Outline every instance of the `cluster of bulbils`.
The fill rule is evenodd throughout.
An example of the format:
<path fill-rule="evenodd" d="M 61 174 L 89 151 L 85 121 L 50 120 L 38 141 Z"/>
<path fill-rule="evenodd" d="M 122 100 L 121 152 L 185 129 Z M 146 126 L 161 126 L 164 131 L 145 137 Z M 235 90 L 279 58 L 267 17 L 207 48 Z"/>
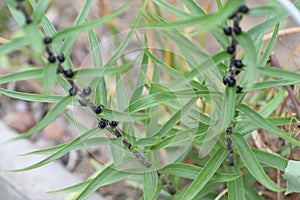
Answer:
<path fill-rule="evenodd" d="M 224 27 L 223 30 L 224 34 L 231 37 L 231 43 L 226 49 L 228 54 L 232 55 L 231 59 L 230 60 L 230 65 L 228 71 L 228 75 L 223 77 L 223 83 L 228 86 L 231 87 L 235 86 L 236 82 L 235 76 L 239 74 L 241 72 L 240 70 L 244 65 L 241 59 L 236 59 L 236 48 L 238 43 L 235 37 L 241 34 L 242 33 L 242 29 L 239 25 L 240 20 L 241 20 L 243 15 L 247 13 L 248 13 L 249 9 L 246 5 L 243 5 L 239 7 L 238 11 L 233 14 L 233 15 L 228 18 L 232 20 L 233 20 L 233 27 L 229 26 Z M 236 92 L 238 93 L 242 92 L 243 87 L 242 89 L 241 85 L 236 87 Z"/>
<path fill-rule="evenodd" d="M 74 77 L 74 73 L 72 69 L 67 69 L 65 70 L 62 65 L 62 64 L 65 60 L 65 56 L 61 53 L 56 56 L 55 55 L 51 50 L 49 46 L 52 42 L 52 38 L 46 36 L 43 41 L 45 45 L 46 45 L 45 50 L 48 56 L 48 62 L 54 64 L 58 59 L 58 66 L 57 73 L 62 73 L 70 84 L 72 86 L 69 90 L 69 94 L 70 96 L 74 96 L 78 95 L 80 97 L 79 102 L 81 106 L 87 106 L 96 114 L 101 114 L 103 107 L 104 109 L 104 105 L 94 105 L 94 104 L 88 97 L 92 92 L 91 88 L 87 87 L 81 90 L 75 83 L 72 79 Z M 108 124 L 113 129 L 117 127 L 119 122 L 115 121 L 110 121 L 106 119 L 101 118 L 98 123 L 98 127 L 102 129 L 104 129 Z"/>
<path fill-rule="evenodd" d="M 233 128 L 231 123 L 227 128 L 226 131 L 225 139 L 226 141 L 226 147 L 229 152 L 227 159 L 228 166 L 229 165 L 231 166 L 234 165 L 234 150 L 232 142 L 230 138 L 229 139 L 229 135 L 231 135 L 233 131 Z"/>
<path fill-rule="evenodd" d="M 26 24 L 30 24 L 32 21 L 31 17 L 30 16 L 25 8 L 22 3 L 22 1 L 25 1 L 23 0 L 16 0 L 17 4 L 16 9 L 20 10 L 23 14 L 24 15 Z"/>

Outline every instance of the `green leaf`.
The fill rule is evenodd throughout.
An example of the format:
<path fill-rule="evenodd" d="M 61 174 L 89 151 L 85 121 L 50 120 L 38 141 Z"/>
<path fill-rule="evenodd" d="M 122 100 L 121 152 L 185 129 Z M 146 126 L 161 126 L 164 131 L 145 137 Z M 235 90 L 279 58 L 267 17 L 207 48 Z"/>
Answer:
<path fill-rule="evenodd" d="M 8 54 L 14 51 L 19 49 L 20 48 L 29 44 L 30 43 L 30 39 L 29 41 L 26 37 L 17 37 L 19 38 L 15 38 L 8 42 L 4 44 L 1 44 L 0 49 L 0 57 Z"/>
<path fill-rule="evenodd" d="M 96 175 L 80 183 L 70 186 L 66 188 L 61 189 L 54 191 L 48 192 L 51 193 L 65 193 L 63 194 L 75 192 L 82 191 L 87 188 L 90 184 L 97 179 L 98 179 L 98 186 L 100 187 L 104 186 L 117 182 L 124 180 L 128 176 L 131 174 L 117 170 L 113 168 L 113 165 L 110 165 L 103 170 L 96 173 Z M 77 200 L 80 197 L 76 197 Z M 101 178 L 103 179 L 99 180 L 101 176 Z M 81 194 L 79 192 L 79 194 L 77 196 Z"/>
<path fill-rule="evenodd" d="M 206 14 L 202 8 L 193 0 L 183 0 L 184 5 L 188 8 L 190 12 L 196 14 L 200 15 L 204 15 Z"/>
<path fill-rule="evenodd" d="M 224 115 L 224 126 L 228 126 L 233 118 L 235 110 L 235 103 L 233 102 L 236 102 L 236 91 L 235 87 L 226 87 L 225 94 L 224 102 L 222 112 Z"/>
<path fill-rule="evenodd" d="M 158 181 L 158 176 L 156 171 L 153 171 L 149 172 L 145 172 L 143 176 L 143 193 L 144 199 L 150 200 L 154 199 L 154 197 L 156 193 Z"/>
<path fill-rule="evenodd" d="M 219 150 L 215 152 L 207 162 L 203 168 L 191 184 L 184 192 L 179 198 L 181 200 L 189 200 L 194 198 L 203 188 L 213 176 L 225 159 L 227 155 L 227 151 L 223 149 L 219 149 Z"/>
<path fill-rule="evenodd" d="M 44 65 L 44 70 L 43 85 L 44 93 L 50 93 L 54 86 L 55 85 L 57 68 L 56 64 L 53 64 L 47 63 L 45 67 Z"/>
<path fill-rule="evenodd" d="M 124 51 L 128 45 L 132 37 L 133 36 L 142 16 L 142 14 L 147 5 L 148 0 L 145 0 L 142 6 L 139 11 L 138 15 L 135 20 L 133 24 L 132 23 L 131 28 L 125 39 L 120 43 L 118 47 L 115 51 L 114 53 L 105 65 L 105 68 L 109 68 L 124 52 Z"/>
<path fill-rule="evenodd" d="M 181 163 L 176 163 L 168 165 L 161 169 L 161 172 L 179 177 L 181 177 L 189 179 L 195 179 L 200 172 L 203 168 L 194 165 Z M 216 172 L 213 176 L 210 181 L 215 182 L 222 182 L 231 181 L 236 179 L 242 176 L 242 174 L 240 173 L 229 174 L 221 173 Z"/>
<path fill-rule="evenodd" d="M 148 116 L 146 114 L 138 113 L 136 114 L 132 113 L 122 112 L 113 110 L 105 109 L 105 107 L 102 111 L 101 116 L 102 117 L 109 120 L 115 120 L 121 122 L 132 122 L 137 121 L 144 120 L 148 119 Z"/>
<path fill-rule="evenodd" d="M 271 38 L 268 43 L 260 60 L 258 63 L 258 65 L 262 66 L 266 64 L 272 52 L 274 47 L 277 40 L 277 38 L 279 30 L 279 25 L 281 24 L 277 23 L 273 31 L 273 33 Z"/>
<path fill-rule="evenodd" d="M 263 74 L 268 76 L 272 76 L 278 78 L 282 78 L 287 80 L 290 81 L 294 80 L 295 81 L 299 81 L 300 77 L 300 73 L 292 71 L 270 67 L 258 67 L 258 70 Z"/>
<path fill-rule="evenodd" d="M 99 132 L 99 128 L 93 128 L 84 133 L 70 142 L 65 145 L 64 145 L 57 151 L 48 157 L 37 163 L 27 167 L 20 169 L 12 170 L 10 171 L 17 172 L 24 171 L 34 169 L 40 167 L 49 163 L 61 157 L 72 150 L 74 150 L 76 146 L 83 142 L 82 141 L 82 140 L 87 138 L 98 132 Z"/>
<path fill-rule="evenodd" d="M 243 161 L 245 165 L 249 171 L 255 178 L 257 180 L 263 185 L 267 188 L 273 191 L 281 192 L 285 190 L 283 189 L 278 186 L 267 176 L 262 167 L 259 163 L 254 154 L 243 137 L 239 134 L 234 133 L 236 134 L 229 135 L 232 140 Z"/>
<path fill-rule="evenodd" d="M 23 71 L 17 72 L 11 74 L 0 76 L 0 84 L 4 84 L 5 83 L 17 81 L 30 79 L 33 78 L 37 78 L 42 77 L 44 69 L 40 68 L 38 69 L 31 69 Z"/>
<path fill-rule="evenodd" d="M 279 87 L 298 84 L 300 83 L 300 80 L 294 81 L 296 80 L 291 80 L 281 79 L 279 80 L 267 81 L 255 83 L 253 84 L 247 85 L 243 88 L 243 92 L 248 92 L 258 90 L 267 89 L 275 87 Z"/>
<path fill-rule="evenodd" d="M 174 100 L 178 98 L 176 95 L 171 92 L 165 93 L 157 93 L 146 96 L 130 104 L 127 110 L 131 112 L 132 113 L 151 107 L 158 105 L 162 103 L 168 102 L 172 100 Z"/>
<path fill-rule="evenodd" d="M 180 9 L 177 8 L 171 5 L 165 1 L 159 0 L 154 0 L 153 2 L 155 3 L 162 8 L 163 8 L 179 17 L 182 17 L 183 18 L 191 16 L 191 14 L 185 12 Z"/>
<path fill-rule="evenodd" d="M 66 117 L 67 120 L 73 124 L 76 128 L 77 130 L 78 128 L 79 132 L 85 132 L 89 129 L 87 127 L 79 122 L 75 119 L 66 111 L 64 111 L 64 113 Z"/>
<path fill-rule="evenodd" d="M 51 1 L 49 0 L 41 0 L 43 1 L 39 1 L 37 5 L 34 9 L 34 14 L 33 12 L 32 18 L 34 19 L 35 23 L 39 24 L 42 18 L 45 14 L 46 11 Z"/>
<path fill-rule="evenodd" d="M 237 200 L 237 199 L 241 200 L 245 200 L 244 185 L 242 176 L 234 180 L 230 181 L 227 182 L 228 195 L 228 199 L 233 199 Z M 229 167 L 228 172 L 233 173 L 241 173 L 240 169 L 237 168 L 239 167 Z"/>
<path fill-rule="evenodd" d="M 76 196 L 76 200 L 82 200 L 87 199 L 88 196 L 92 194 L 102 186 L 103 186 L 103 183 L 106 182 L 113 180 L 119 180 L 125 179 L 125 178 L 128 174 L 118 170 L 113 169 L 113 165 L 110 165 L 103 170 L 95 177 L 92 180 L 78 196 L 77 198 Z M 113 181 L 115 182 L 117 181 Z"/>
<path fill-rule="evenodd" d="M 173 22 L 168 22 L 157 24 L 153 23 L 145 24 L 147 25 L 143 25 L 140 27 L 149 28 L 164 28 L 162 29 L 171 28 L 176 28 L 189 26 L 193 25 L 198 24 L 202 25 L 202 28 L 209 30 L 216 26 L 218 24 L 226 21 L 230 15 L 235 12 L 242 3 L 241 1 L 237 0 L 232 0 L 227 2 L 227 3 L 220 12 L 211 14 L 208 14 L 204 16 L 190 17 L 187 18 L 182 20 L 178 20 Z"/>
<path fill-rule="evenodd" d="M 196 98 L 192 98 L 192 99 L 188 101 L 185 105 L 184 104 L 180 110 L 179 110 L 165 123 L 164 124 L 154 135 L 155 136 L 163 137 L 161 136 L 163 136 L 172 128 L 184 117 L 187 112 L 189 112 L 192 107 L 195 106 L 195 102 L 198 100 Z"/>
<path fill-rule="evenodd" d="M 252 150 L 255 155 L 255 156 L 259 162 L 273 168 L 275 168 L 279 170 L 284 171 L 287 165 L 288 161 L 289 160 L 285 158 L 278 155 L 274 153 L 270 153 L 266 152 L 256 149 L 252 149 Z"/>
<path fill-rule="evenodd" d="M 94 67 L 97 68 L 103 67 L 102 56 L 101 51 L 99 45 L 100 45 L 98 40 L 94 32 L 93 31 L 89 31 L 88 33 L 91 53 Z M 98 105 L 102 104 L 105 106 L 107 106 L 107 91 L 105 79 L 104 77 L 99 77 L 101 78 L 97 79 L 96 90 L 96 96 L 99 98 L 96 98 L 95 103 Z"/>
<path fill-rule="evenodd" d="M 133 102 L 138 100 L 142 95 L 143 90 L 146 78 L 147 69 L 148 69 L 149 60 L 147 55 L 144 51 L 143 55 L 142 62 L 138 75 L 138 78 L 136 84 L 135 89 L 131 95 L 130 104 Z M 146 46 L 146 50 L 148 47 L 148 43 L 146 35 L 144 33 L 144 38 Z M 140 44 L 142 44 L 141 43 L 138 37 L 137 38 L 138 40 Z"/>
<path fill-rule="evenodd" d="M 257 79 L 259 74 L 257 68 L 257 59 L 256 54 L 257 56 L 255 45 L 254 47 L 254 43 L 248 34 L 244 33 L 243 33 L 236 37 L 236 39 L 241 46 L 244 52 L 245 57 L 245 61 L 243 62 L 247 65 L 245 68 L 245 73 L 247 76 L 247 83 L 251 83 L 256 82 Z"/>
<path fill-rule="evenodd" d="M 69 57 L 73 47 L 76 40 L 77 35 L 74 35 L 67 37 L 64 41 L 62 45 L 54 50 L 58 53 L 62 53 L 64 54 L 66 58 L 65 62 L 64 62 L 68 69 L 69 68 L 74 68 L 72 62 Z M 84 5 L 82 9 L 78 15 L 73 25 L 74 26 L 76 26 L 84 23 L 88 14 L 89 9 L 91 5 L 91 0 L 87 0 Z M 49 34 L 49 35 L 53 35 L 56 34 L 56 30 L 53 34 Z"/>
<path fill-rule="evenodd" d="M 15 3 L 17 2 L 9 0 L 3 0 L 7 2 L 8 6 L 9 9 L 14 19 L 15 19 L 19 26 L 23 26 L 25 23 L 25 21 L 23 13 L 16 9 L 16 5 Z"/>
<path fill-rule="evenodd" d="M 264 32 L 273 27 L 279 22 L 285 19 L 289 15 L 285 12 L 280 12 L 280 14 L 276 15 L 275 16 L 271 18 L 266 20 L 247 31 L 247 34 L 254 38 L 256 37 L 263 32 Z"/>
<path fill-rule="evenodd" d="M 283 88 L 275 95 L 274 93 L 274 96 L 263 108 L 262 107 L 258 113 L 263 117 L 267 117 L 273 113 L 279 106 L 283 100 L 284 99 L 286 90 Z"/>
<path fill-rule="evenodd" d="M 255 7 L 251 7 L 251 8 L 247 14 L 247 16 L 253 16 L 264 15 L 262 16 L 269 15 L 278 13 L 283 10 L 277 6 L 273 6 L 269 5 L 270 6 L 263 6 Z"/>
<path fill-rule="evenodd" d="M 273 125 L 269 120 L 264 118 L 256 112 L 247 106 L 242 104 L 240 104 L 237 106 L 237 110 L 238 109 L 244 113 L 256 126 L 262 129 L 269 131 L 274 134 L 291 143 L 295 145 L 300 146 L 300 141 L 297 140 L 293 138 L 289 137 L 289 133 L 281 130 Z"/>
<path fill-rule="evenodd" d="M 81 142 L 74 145 L 72 145 L 72 149 L 70 150 L 76 150 L 85 149 L 89 147 L 103 145 L 107 145 L 114 142 L 115 140 L 115 138 L 110 138 L 99 136 L 92 136 L 94 137 L 86 138 L 81 138 Z M 22 154 L 20 155 L 23 156 L 38 154 L 46 154 L 53 153 L 57 152 L 62 149 L 66 146 L 70 144 L 72 141 L 69 142 L 61 144 L 51 147 L 38 150 Z M 86 130 L 85 132 L 87 132 Z"/>
<path fill-rule="evenodd" d="M 299 172 L 300 165 L 300 161 L 289 160 L 285 169 L 284 172 L 283 176 L 287 183 L 287 189 L 285 193 L 285 195 L 295 192 L 299 193 L 300 191 L 299 185 L 300 183 L 300 178 L 299 180 L 300 174 L 300 170 Z"/>
<path fill-rule="evenodd" d="M 12 139 L 13 140 L 23 139 L 28 137 L 36 133 L 44 128 L 49 124 L 55 119 L 58 117 L 60 113 L 64 110 L 67 105 L 71 103 L 73 97 L 67 96 L 64 98 L 53 107 L 41 121 L 32 128 L 26 132 Z"/>
<path fill-rule="evenodd" d="M 26 101 L 40 102 L 49 103 L 57 103 L 63 99 L 65 97 L 63 96 L 54 95 L 42 94 L 37 94 L 25 93 L 13 91 L 8 90 L 1 88 L 0 89 L 0 93 L 12 98 L 18 99 Z"/>
<path fill-rule="evenodd" d="M 52 38 L 53 42 L 60 40 L 69 36 L 72 36 L 82 32 L 88 31 L 100 26 L 110 20 L 122 13 L 127 6 L 129 2 L 129 0 L 127 0 L 121 7 L 109 15 L 93 21 L 87 22 L 83 24 L 78 25 L 67 28 L 55 34 Z"/>
<path fill-rule="evenodd" d="M 246 199 L 251 199 L 260 200 L 264 200 L 264 199 L 263 197 L 259 195 L 257 191 L 251 187 L 247 187 L 243 188 L 245 189 L 245 195 Z"/>

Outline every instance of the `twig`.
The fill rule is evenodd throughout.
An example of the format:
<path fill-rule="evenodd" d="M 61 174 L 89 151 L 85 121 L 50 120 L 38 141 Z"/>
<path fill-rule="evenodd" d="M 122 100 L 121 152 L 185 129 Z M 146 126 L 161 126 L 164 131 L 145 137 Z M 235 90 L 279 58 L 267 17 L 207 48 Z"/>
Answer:
<path fill-rule="evenodd" d="M 91 93 L 91 88 L 89 87 L 82 89 L 78 86 L 74 80 L 70 80 L 74 77 L 74 73 L 72 69 L 65 70 L 62 65 L 65 60 L 64 54 L 60 54 L 56 56 L 54 54 L 50 49 L 49 45 L 53 40 L 49 37 L 44 37 L 44 44 L 46 45 L 45 50 L 48 55 L 48 61 L 51 63 L 55 63 L 58 59 L 58 63 L 57 74 L 63 74 L 66 79 L 71 86 L 69 93 L 70 96 L 79 96 L 79 102 L 82 106 L 86 106 L 92 111 L 96 114 L 100 114 L 105 106 L 101 105 L 95 105 L 92 100 L 88 97 Z M 117 127 L 119 122 L 114 121 L 110 121 L 106 119 L 101 118 L 98 123 L 98 127 L 101 129 L 106 129 L 111 133 L 118 138 L 122 138 L 123 145 L 127 148 L 127 150 L 131 152 L 138 161 L 147 168 L 154 166 L 140 151 L 136 149 L 132 151 L 132 145 L 121 129 Z M 176 193 L 176 189 L 172 185 L 170 181 L 168 180 L 166 175 L 161 173 L 159 170 L 155 170 L 159 178 L 160 182 L 171 195 L 173 195 Z"/>
<path fill-rule="evenodd" d="M 288 85 L 290 86 L 285 86 L 286 90 L 287 90 L 290 97 L 295 108 L 298 118 L 300 118 L 300 105 L 298 100 L 294 94 L 294 92 L 292 86 Z M 282 69 L 282 67 L 279 62 L 275 54 L 276 53 L 272 53 L 270 56 L 271 63 L 275 68 Z"/>

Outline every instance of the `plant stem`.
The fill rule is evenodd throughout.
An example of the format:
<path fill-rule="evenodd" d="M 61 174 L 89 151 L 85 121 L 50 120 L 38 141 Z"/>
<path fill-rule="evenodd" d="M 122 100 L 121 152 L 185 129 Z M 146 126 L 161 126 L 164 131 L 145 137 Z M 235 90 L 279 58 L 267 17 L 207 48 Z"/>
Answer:
<path fill-rule="evenodd" d="M 294 92 L 292 86 L 288 85 L 290 86 L 285 86 L 286 90 L 287 90 L 293 104 L 295 108 L 298 118 L 300 118 L 300 106 L 299 102 L 297 98 L 294 94 Z M 275 54 L 276 53 L 272 53 L 270 56 L 271 63 L 275 68 L 282 69 L 282 67 L 279 62 Z"/>

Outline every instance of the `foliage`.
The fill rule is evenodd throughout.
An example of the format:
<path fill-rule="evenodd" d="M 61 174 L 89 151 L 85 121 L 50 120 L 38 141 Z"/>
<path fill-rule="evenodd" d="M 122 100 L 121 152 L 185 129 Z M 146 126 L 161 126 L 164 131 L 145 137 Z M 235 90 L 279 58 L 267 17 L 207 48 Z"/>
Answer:
<path fill-rule="evenodd" d="M 9 97 L 27 101 L 44 102 L 53 105 L 43 119 L 34 127 L 13 140 L 25 138 L 38 133 L 60 115 L 64 115 L 79 131 L 80 135 L 71 141 L 49 148 L 27 153 L 28 154 L 51 154 L 47 158 L 33 165 L 12 171 L 30 170 L 47 164 L 74 150 L 105 145 L 111 146 L 112 161 L 101 166 L 97 165 L 95 174 L 83 182 L 54 192 L 75 193 L 74 199 L 85 199 L 102 186 L 125 180 L 143 184 L 138 186 L 143 192 L 141 199 L 157 199 L 159 195 L 165 199 L 201 199 L 214 198 L 218 196 L 220 186 L 227 187 L 222 199 L 242 199 L 261 198 L 252 181 L 248 181 L 245 177 L 250 177 L 271 191 L 282 192 L 286 190 L 282 185 L 277 185 L 267 174 L 273 168 L 283 171 L 288 182 L 288 191 L 299 192 L 300 188 L 294 185 L 293 167 L 285 168 L 291 162 L 285 156 L 283 149 L 273 153 L 266 152 L 253 148 L 247 141 L 254 130 L 264 130 L 291 144 L 292 149 L 300 145 L 292 133 L 283 130 L 282 126 L 289 126 L 293 119 L 280 116 L 274 118 L 272 114 L 286 95 L 285 86 L 300 84 L 300 74 L 283 69 L 272 68 L 268 61 L 277 39 L 280 25 L 289 15 L 289 10 L 281 7 L 276 1 L 271 1 L 269 6 L 252 7 L 244 17 L 263 16 L 264 20 L 250 29 L 232 37 L 227 37 L 223 32 L 223 27 L 227 26 L 228 18 L 238 10 L 246 2 L 238 0 L 229 0 L 224 4 L 216 0 L 218 10 L 213 13 L 207 13 L 204 7 L 191 0 L 182 1 L 182 9 L 161 0 L 154 0 L 152 4 L 145 0 L 139 8 L 135 21 L 130 23 L 130 30 L 120 43 L 118 34 L 114 36 L 118 45 L 108 60 L 103 60 L 101 45 L 94 31 L 97 27 L 106 25 L 117 34 L 114 22 L 132 3 L 127 1 L 111 14 L 90 21 L 87 17 L 92 1 L 86 1 L 73 26 L 58 31 L 45 15 L 50 2 L 29 0 L 33 13 L 28 23 L 28 16 L 16 9 L 18 2 L 5 0 L 7 7 L 20 27 L 19 33 L 6 41 L 0 48 L 0 56 L 9 58 L 9 54 L 16 51 L 25 52 L 27 48 L 33 49 L 32 58 L 43 61 L 43 67 L 30 66 L 24 63 L 18 71 L 0 77 L 0 84 L 31 79 L 39 80 L 43 85 L 44 92 L 40 94 L 25 93 L 0 88 L 0 93 Z M 84 32 L 88 35 L 93 67 L 82 67 L 74 66 L 70 57 L 77 35 Z M 68 105 L 81 106 L 93 118 L 100 128 L 88 128 L 65 110 Z M 242 59 L 244 64 L 236 84 L 224 86 L 222 76 L 233 76 L 232 60 Z M 209 54 L 204 47 L 207 34 L 211 34 L 219 44 L 219 51 L 214 54 Z M 254 99 L 259 95 L 265 95 L 271 91 L 274 98 L 258 109 L 258 102 Z M 48 56 L 63 54 L 66 61 L 52 63 L 43 57 L 46 48 Z M 129 59 L 125 56 L 130 53 L 129 45 L 134 39 L 139 45 L 135 59 Z M 75 84 L 85 88 L 89 86 L 93 91 L 90 99 L 79 90 Z M 235 39 L 237 43 L 237 54 L 231 55 L 226 49 Z M 273 34 L 263 49 L 263 36 L 272 30 Z M 113 139 L 98 135 L 105 131 L 112 133 Z M 180 184 L 183 177 L 192 181 L 189 185 Z M 51 37 L 52 41 L 48 44 L 42 44 L 45 36 Z M 57 94 L 54 88 L 59 85 L 65 92 Z M 174 17 L 174 21 L 168 20 L 162 12 Z M 299 8 L 300 2 L 296 1 L 292 9 Z M 110 87 L 113 79 L 115 87 L 115 94 Z M 75 74 L 70 76 L 66 73 L 69 68 Z M 237 93 L 237 85 L 242 86 L 242 90 Z"/>

